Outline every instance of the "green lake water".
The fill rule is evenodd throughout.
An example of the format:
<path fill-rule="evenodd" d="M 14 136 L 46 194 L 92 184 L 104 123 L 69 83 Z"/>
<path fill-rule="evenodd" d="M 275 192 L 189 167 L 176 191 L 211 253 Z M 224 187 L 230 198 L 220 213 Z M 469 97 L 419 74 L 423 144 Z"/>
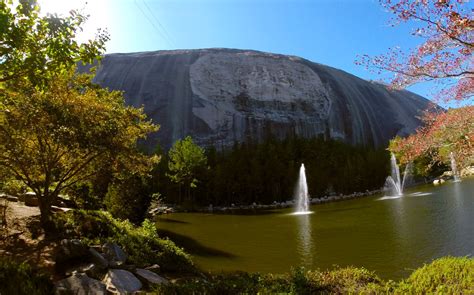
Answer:
<path fill-rule="evenodd" d="M 334 265 L 345 266 L 352 265 L 373 270 L 381 277 L 387 279 L 399 279 L 406 276 L 414 269 L 436 258 L 448 255 L 463 256 L 474 254 L 474 179 L 470 178 L 458 183 L 447 183 L 437 187 L 430 185 L 408 189 L 403 198 L 387 199 L 380 195 L 365 198 L 311 206 L 312 215 L 291 215 L 293 209 L 276 210 L 253 215 L 235 215 L 188 213 L 177 213 L 160 217 L 157 222 L 161 235 L 168 236 L 193 255 L 194 260 L 201 269 L 212 271 L 237 271 L 284 273 L 290 271 L 291 267 L 302 266 L 312 269 L 328 269 Z"/>

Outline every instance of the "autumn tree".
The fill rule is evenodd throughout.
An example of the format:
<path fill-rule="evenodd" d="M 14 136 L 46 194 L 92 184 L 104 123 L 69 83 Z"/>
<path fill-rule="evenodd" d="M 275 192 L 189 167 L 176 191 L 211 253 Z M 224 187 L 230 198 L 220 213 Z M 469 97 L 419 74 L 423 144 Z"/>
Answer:
<path fill-rule="evenodd" d="M 199 171 L 206 167 L 207 160 L 205 154 L 204 149 L 195 144 L 189 135 L 185 139 L 176 141 L 168 153 L 169 157 L 168 167 L 169 171 L 168 175 L 171 180 L 180 185 L 180 194 L 182 185 L 185 191 L 185 196 L 187 200 L 190 200 L 191 194 L 191 189 L 197 187 Z"/>
<path fill-rule="evenodd" d="M 450 159 L 450 153 L 452 152 L 459 167 L 465 167 L 474 162 L 474 106 L 460 107 L 462 108 L 451 109 L 446 112 L 442 111 L 435 113 L 427 111 L 422 118 L 424 125 L 418 129 L 416 133 L 404 138 L 397 137 L 391 141 L 390 150 L 398 155 L 402 163 L 407 163 L 423 156 L 427 156 L 431 159 L 432 163 L 440 162 L 449 163 Z"/>
<path fill-rule="evenodd" d="M 421 82 L 434 81 L 445 84 L 445 88 L 441 94 L 445 100 L 471 100 L 474 93 L 474 61 L 472 57 L 474 46 L 474 21 L 472 17 L 472 9 L 469 5 L 469 1 L 459 0 L 439 0 L 435 1 L 421 0 L 380 0 L 381 5 L 394 15 L 390 22 L 393 27 L 403 23 L 410 22 L 417 25 L 412 32 L 413 36 L 419 37 L 422 41 L 420 45 L 407 52 L 398 47 L 391 48 L 387 54 L 372 57 L 367 55 L 362 55 L 356 63 L 364 65 L 377 72 L 386 71 L 394 74 L 387 80 L 393 88 L 403 88 Z"/>
<path fill-rule="evenodd" d="M 411 161 L 418 157 L 428 155 L 433 162 L 440 161 L 444 162 L 448 159 L 446 155 L 453 152 L 460 163 L 467 165 L 472 164 L 473 144 L 473 121 L 472 106 L 474 91 L 474 61 L 473 57 L 474 39 L 474 21 L 472 17 L 472 9 L 469 5 L 469 1 L 459 0 L 416 1 L 412 0 L 380 0 L 381 4 L 394 15 L 391 21 L 392 26 L 407 22 L 411 22 L 417 24 L 411 35 L 420 37 L 422 41 L 420 45 L 407 52 L 397 47 L 392 49 L 386 54 L 373 57 L 366 55 L 362 56 L 356 63 L 364 65 L 377 72 L 387 71 L 393 74 L 388 80 L 390 87 L 395 88 L 404 88 L 417 83 L 434 81 L 442 87 L 437 98 L 446 102 L 457 101 L 468 106 L 455 110 L 450 110 L 446 113 L 438 108 L 427 111 L 422 118 L 424 125 L 418 129 L 416 133 L 404 139 L 397 138 L 391 142 L 390 149 L 400 155 L 403 161 Z"/>
<path fill-rule="evenodd" d="M 48 89 L 41 91 L 37 90 L 27 95 L 23 93 L 12 93 L 1 97 L 0 106 L 0 164 L 35 192 L 38 197 L 42 224 L 46 229 L 51 220 L 50 207 L 60 192 L 80 181 L 87 180 L 98 172 L 94 167 L 98 162 L 107 159 L 112 167 L 134 171 L 147 168 L 147 163 L 152 163 L 157 159 L 150 159 L 136 150 L 137 140 L 143 138 L 150 132 L 154 131 L 158 128 L 146 120 L 142 110 L 124 106 L 124 98 L 120 92 L 110 92 L 91 83 L 91 77 L 86 75 L 76 75 L 73 68 L 68 75 L 59 76 L 54 80 L 48 82 Z"/>

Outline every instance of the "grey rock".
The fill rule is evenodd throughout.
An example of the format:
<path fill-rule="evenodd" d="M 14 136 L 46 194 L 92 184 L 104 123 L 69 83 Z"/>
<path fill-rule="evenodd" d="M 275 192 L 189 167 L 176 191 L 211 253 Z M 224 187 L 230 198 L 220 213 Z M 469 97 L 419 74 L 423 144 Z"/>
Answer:
<path fill-rule="evenodd" d="M 80 273 L 84 273 L 88 276 L 95 279 L 101 280 L 105 274 L 105 271 L 96 266 L 96 265 L 92 263 L 88 263 L 86 264 L 82 264 L 72 268 L 69 269 L 64 273 L 68 276 Z"/>
<path fill-rule="evenodd" d="M 100 268 L 104 269 L 108 267 L 109 265 L 109 263 L 106 258 L 96 250 L 93 248 L 89 248 L 89 252 L 91 257 L 92 262 L 98 266 Z"/>
<path fill-rule="evenodd" d="M 153 271 L 157 271 L 160 270 L 160 266 L 158 264 L 154 264 L 145 268 L 147 270 Z"/>
<path fill-rule="evenodd" d="M 429 104 L 429 100 L 408 91 L 390 91 L 382 84 L 363 80 L 346 72 L 297 57 L 247 50 L 221 49 L 201 49 L 115 54 L 105 55 L 93 81 L 112 90 L 123 90 L 127 105 L 143 107 L 145 112 L 153 121 L 161 126 L 160 131 L 150 136 L 146 144 L 149 150 L 153 150 L 158 141 L 165 150 L 176 141 L 190 134 L 200 146 L 214 145 L 220 147 L 231 146 L 235 141 L 260 140 L 270 131 L 277 139 L 293 135 L 308 137 L 321 136 L 343 140 L 348 143 L 378 146 L 384 145 L 396 135 L 406 135 L 414 131 L 421 123 L 417 117 Z M 86 71 L 88 67 L 79 65 L 79 71 Z"/>
<path fill-rule="evenodd" d="M 110 264 L 121 265 L 125 263 L 127 259 L 127 255 L 121 248 L 121 247 L 114 243 L 106 243 L 102 246 L 102 250 L 104 254 L 104 255 L 109 261 Z"/>
<path fill-rule="evenodd" d="M 14 196 L 6 195 L 6 199 L 11 202 L 17 202 L 19 201 L 18 197 Z"/>
<path fill-rule="evenodd" d="M 105 273 L 105 271 L 96 265 L 92 263 L 93 264 L 90 264 L 85 268 L 83 270 L 89 277 L 101 280 L 103 277 Z"/>
<path fill-rule="evenodd" d="M 70 294 L 83 295 L 96 294 L 100 295 L 103 294 L 107 294 L 106 285 L 100 281 L 90 278 L 84 274 L 73 274 L 73 275 L 65 279 L 58 281 L 55 285 L 54 290 L 54 294 Z"/>
<path fill-rule="evenodd" d="M 169 282 L 168 280 L 149 270 L 145 269 L 136 269 L 136 273 L 137 277 L 143 281 L 148 284 L 168 284 Z"/>
<path fill-rule="evenodd" d="M 38 198 L 34 192 L 28 192 L 23 195 L 22 199 L 24 199 L 24 202 L 26 206 L 31 206 L 35 207 L 39 206 Z"/>
<path fill-rule="evenodd" d="M 88 249 L 80 240 L 76 239 L 63 239 L 60 243 L 60 248 L 58 252 L 58 255 L 56 259 L 60 262 L 82 257 L 84 257 L 88 255 Z"/>
<path fill-rule="evenodd" d="M 117 294 L 124 294 L 136 292 L 142 288 L 142 283 L 130 272 L 125 270 L 117 269 L 110 269 L 106 275 L 103 281 L 106 285 L 108 291 Z"/>

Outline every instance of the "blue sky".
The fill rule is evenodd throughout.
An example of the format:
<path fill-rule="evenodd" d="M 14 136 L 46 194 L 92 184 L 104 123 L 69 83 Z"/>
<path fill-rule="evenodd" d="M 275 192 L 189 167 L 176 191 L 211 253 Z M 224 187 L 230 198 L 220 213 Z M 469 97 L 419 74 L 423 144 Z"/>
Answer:
<path fill-rule="evenodd" d="M 399 46 L 403 49 L 408 49 L 417 45 L 421 40 L 410 36 L 411 24 L 394 27 L 387 25 L 391 14 L 385 11 L 377 0 L 181 0 L 90 0 L 86 5 L 84 0 L 40 0 L 44 11 L 55 11 L 61 13 L 75 7 L 83 7 L 91 17 L 84 34 L 90 34 L 98 27 L 106 27 L 112 37 L 107 46 L 107 53 L 221 47 L 259 50 L 277 53 L 295 55 L 320 63 L 341 69 L 365 79 L 379 80 L 381 76 L 371 73 L 364 68 L 353 64 L 358 54 L 378 54 L 386 52 L 389 47 Z M 421 84 L 409 89 L 430 99 L 431 86 Z"/>

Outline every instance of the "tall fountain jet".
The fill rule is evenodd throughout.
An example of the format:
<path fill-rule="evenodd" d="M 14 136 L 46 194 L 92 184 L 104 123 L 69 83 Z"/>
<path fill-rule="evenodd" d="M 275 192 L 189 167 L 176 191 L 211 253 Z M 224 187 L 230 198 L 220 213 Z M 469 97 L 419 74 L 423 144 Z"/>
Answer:
<path fill-rule="evenodd" d="M 403 178 L 401 181 L 399 167 L 397 164 L 395 155 L 392 152 L 391 157 L 391 176 L 388 176 L 385 183 L 384 190 L 390 192 L 390 196 L 402 196 L 404 188 L 406 181 L 409 176 L 411 168 L 411 163 L 408 163 L 403 174 Z"/>
<path fill-rule="evenodd" d="M 454 182 L 458 182 L 460 181 L 457 169 L 457 167 L 454 156 L 453 152 L 450 152 L 450 156 L 451 166 Z"/>
<path fill-rule="evenodd" d="M 305 168 L 304 164 L 302 164 L 299 171 L 299 175 L 297 187 L 296 192 L 296 213 L 305 213 L 309 212 L 309 204 L 308 189 L 307 185 L 305 172 Z"/>

